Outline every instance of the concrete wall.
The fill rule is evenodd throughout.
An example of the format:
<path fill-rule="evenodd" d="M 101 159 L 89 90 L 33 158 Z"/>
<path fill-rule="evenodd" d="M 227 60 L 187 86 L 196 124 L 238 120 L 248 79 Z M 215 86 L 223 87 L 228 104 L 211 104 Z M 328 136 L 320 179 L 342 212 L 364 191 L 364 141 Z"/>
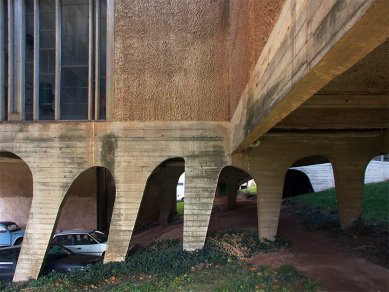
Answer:
<path fill-rule="evenodd" d="M 224 0 L 210 1 L 184 1 L 180 0 L 166 1 L 133 1 L 121 0 L 115 2 L 115 93 L 113 120 L 139 120 L 143 121 L 158 120 L 227 120 L 229 116 L 229 110 L 227 86 L 228 80 L 228 54 L 226 50 L 229 19 L 229 2 Z"/>
<path fill-rule="evenodd" d="M 32 174 L 29 168 L 24 161 L 20 159 L 4 158 L 0 157 L 0 221 L 12 221 L 18 224 L 21 228 L 25 228 L 26 226 L 30 210 L 32 198 L 33 186 Z"/>
<path fill-rule="evenodd" d="M 185 1 L 179 0 L 167 1 L 128 1 L 120 0 L 115 2 L 115 92 L 113 120 L 141 120 L 145 121 L 158 120 L 229 120 L 234 112 L 239 99 L 259 56 L 278 17 L 284 0 L 246 1 L 221 0 L 213 1 Z"/>
<path fill-rule="evenodd" d="M 97 193 L 96 168 L 90 168 L 78 176 L 69 189 L 60 215 L 60 219 L 57 226 L 57 230 L 78 229 L 97 229 L 97 205 L 96 207 Z"/>
<path fill-rule="evenodd" d="M 220 171 L 228 162 L 229 142 L 228 138 L 229 128 L 228 123 L 220 122 L 68 122 L 64 123 L 47 122 L 45 123 L 3 123 L 0 128 L 0 150 L 14 153 L 23 159 L 30 168 L 34 179 L 33 196 L 25 237 L 14 280 L 34 278 L 38 275 L 50 240 L 54 231 L 65 196 L 72 184 L 81 173 L 93 166 L 106 167 L 113 175 L 116 186 L 116 195 L 112 217 L 105 261 L 122 261 L 126 255 L 147 180 L 156 167 L 168 159 L 182 157 L 185 161 L 186 184 L 184 224 L 184 249 L 193 250 L 203 247 L 213 203 L 214 195 Z M 172 188 L 174 193 L 178 174 Z M 215 189 L 209 187 L 213 185 Z"/>
<path fill-rule="evenodd" d="M 228 49 L 229 53 L 229 87 L 230 109 L 230 119 L 234 113 L 240 98 L 247 84 L 259 57 L 278 18 L 285 0 L 271 0 L 259 1 L 255 0 L 239 1 L 230 0 L 230 21 Z"/>
<path fill-rule="evenodd" d="M 26 227 L 30 211 L 31 204 L 33 196 L 33 180 L 30 169 L 22 159 L 0 158 L 0 221 L 11 221 L 15 222 L 22 228 Z M 93 170 L 88 170 L 78 178 L 71 187 L 63 207 L 59 222 L 58 221 L 57 230 L 82 228 L 89 229 L 96 229 L 96 180 Z"/>

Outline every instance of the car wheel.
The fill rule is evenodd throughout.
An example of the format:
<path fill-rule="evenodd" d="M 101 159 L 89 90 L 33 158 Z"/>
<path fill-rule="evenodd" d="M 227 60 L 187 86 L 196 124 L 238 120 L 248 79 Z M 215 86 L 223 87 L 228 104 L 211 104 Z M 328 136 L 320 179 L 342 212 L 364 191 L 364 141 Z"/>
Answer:
<path fill-rule="evenodd" d="M 21 245 L 23 241 L 23 237 L 19 238 L 14 242 L 14 245 Z"/>

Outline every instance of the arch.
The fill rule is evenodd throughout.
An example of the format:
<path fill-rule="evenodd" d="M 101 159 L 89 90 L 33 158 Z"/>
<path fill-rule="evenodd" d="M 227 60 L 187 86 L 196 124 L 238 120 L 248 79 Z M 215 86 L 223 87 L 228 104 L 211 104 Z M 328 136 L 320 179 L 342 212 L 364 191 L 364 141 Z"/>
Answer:
<path fill-rule="evenodd" d="M 361 217 L 364 222 L 378 224 L 382 223 L 386 224 L 388 206 L 387 201 L 387 197 L 389 185 L 389 154 L 387 153 L 379 152 L 378 155 L 373 156 L 366 166 L 364 174 L 363 204 Z"/>
<path fill-rule="evenodd" d="M 209 224 L 208 233 L 223 230 L 234 229 L 235 220 L 223 221 L 227 214 L 231 215 L 236 213 L 236 216 L 243 217 L 240 221 L 250 224 L 252 222 L 257 222 L 257 210 L 256 197 L 255 195 L 250 198 L 246 192 L 239 192 L 239 186 L 244 183 L 252 179 L 252 176 L 246 171 L 237 167 L 229 165 L 222 168 L 219 174 L 218 187 L 216 192 Z M 249 226 L 250 230 L 257 230 L 257 225 L 253 226 Z M 233 210 L 244 208 L 245 212 L 235 211 Z M 217 213 L 221 212 L 220 215 Z"/>
<path fill-rule="evenodd" d="M 98 166 L 93 166 L 79 173 L 68 189 L 62 201 L 58 212 L 54 230 L 58 231 L 70 229 L 96 229 L 108 233 L 113 210 L 113 207 L 116 195 L 116 187 L 114 178 L 109 169 Z"/>
<path fill-rule="evenodd" d="M 286 174 L 285 177 L 283 192 L 283 198 L 291 197 L 299 195 L 313 192 L 313 188 L 310 180 L 308 176 L 302 171 L 294 169 L 289 169 Z"/>
<path fill-rule="evenodd" d="M 173 157 L 165 160 L 155 167 L 149 176 L 146 182 L 142 198 L 137 216 L 134 230 L 135 234 L 148 229 L 153 226 L 162 226 L 161 233 L 163 228 L 170 224 L 173 217 L 177 212 L 177 184 L 180 177 L 185 171 L 185 160 L 181 157 Z M 131 240 L 139 240 L 133 236 Z"/>
<path fill-rule="evenodd" d="M 31 169 L 22 157 L 10 151 L 0 151 L 0 221 L 12 221 L 19 225 L 23 229 L 27 228 L 26 227 L 31 207 L 33 193 L 33 177 Z"/>
<path fill-rule="evenodd" d="M 292 195 L 294 192 L 297 196 L 297 190 L 298 186 L 292 186 L 296 185 L 296 181 L 293 181 L 293 176 L 305 185 L 304 189 L 301 189 L 300 194 L 305 193 L 302 191 L 312 192 L 316 192 L 336 187 L 335 186 L 335 182 L 334 175 L 333 164 L 330 159 L 325 156 L 321 155 L 310 155 L 299 159 L 292 163 L 287 172 L 285 177 L 284 188 L 284 192 L 283 190 L 284 197 L 287 197 L 288 190 L 296 190 L 294 191 L 289 191 Z M 299 171 L 301 173 L 293 172 L 295 171 Z"/>

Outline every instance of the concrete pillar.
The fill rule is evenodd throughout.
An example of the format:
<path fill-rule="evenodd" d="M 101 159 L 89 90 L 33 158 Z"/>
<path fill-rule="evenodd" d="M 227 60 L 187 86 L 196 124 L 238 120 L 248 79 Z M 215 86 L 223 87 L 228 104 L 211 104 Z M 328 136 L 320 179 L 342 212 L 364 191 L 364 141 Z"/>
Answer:
<path fill-rule="evenodd" d="M 236 208 L 237 192 L 238 192 L 239 184 L 240 183 L 235 180 L 235 181 L 228 180 L 230 181 L 227 181 L 227 187 L 228 205 L 228 209 L 232 210 Z"/>
<path fill-rule="evenodd" d="M 360 218 L 363 210 L 364 183 L 365 169 L 368 161 L 360 160 L 356 157 L 340 157 L 333 162 L 333 165 L 336 191 L 339 213 L 341 229 L 346 229 L 350 227 L 354 221 Z"/>
<path fill-rule="evenodd" d="M 125 260 L 138 213 L 146 183 L 147 178 L 150 173 L 138 166 L 134 165 L 127 167 L 124 165 L 120 165 L 116 168 L 119 175 L 114 176 L 116 184 L 116 195 L 111 222 L 107 248 L 104 259 L 104 263 L 111 262 L 119 262 Z"/>
<path fill-rule="evenodd" d="M 223 165 L 219 165 L 208 156 L 196 156 L 187 160 L 186 159 L 185 170 L 186 177 L 185 180 L 185 197 L 183 246 L 184 250 L 191 251 L 201 249 L 204 245 L 207 232 L 219 175 Z"/>
<path fill-rule="evenodd" d="M 29 279 L 36 279 L 40 272 L 42 264 L 51 239 L 53 235 L 55 227 L 60 211 L 60 207 L 71 181 L 67 183 L 63 184 L 63 176 L 61 171 L 54 172 L 50 169 L 51 173 L 46 173 L 41 176 L 35 175 L 33 186 L 33 197 L 26 230 L 13 281 L 23 281 Z M 48 179 L 53 181 L 56 183 L 48 183 Z"/>
<path fill-rule="evenodd" d="M 254 178 L 257 183 L 257 203 L 258 225 L 258 230 L 259 238 L 262 239 L 274 240 L 277 233 L 280 211 L 282 201 L 282 197 L 285 174 L 287 169 L 283 170 L 280 169 L 276 170 L 269 170 L 267 171 L 263 170 L 255 173 Z"/>

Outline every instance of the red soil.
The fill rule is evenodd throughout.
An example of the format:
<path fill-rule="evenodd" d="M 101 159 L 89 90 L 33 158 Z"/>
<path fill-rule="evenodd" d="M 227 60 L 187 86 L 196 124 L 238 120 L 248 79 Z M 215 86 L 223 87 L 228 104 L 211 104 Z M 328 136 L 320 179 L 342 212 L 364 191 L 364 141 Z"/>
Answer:
<path fill-rule="evenodd" d="M 258 255 L 251 260 L 254 265 L 265 265 L 275 267 L 285 264 L 289 264 L 306 273 L 310 278 L 319 284 L 320 290 L 329 291 L 389 291 L 389 271 L 385 268 L 375 264 L 364 258 L 348 252 L 341 241 L 329 232 L 324 230 L 310 231 L 306 230 L 289 209 L 282 208 L 278 234 L 292 241 L 292 246 L 280 252 Z M 209 232 L 232 229 L 242 229 L 255 231 L 257 227 L 256 202 L 240 201 L 236 210 L 227 210 L 225 199 L 217 197 L 210 222 Z M 138 244 L 146 244 L 156 239 L 178 238 L 182 237 L 183 228 L 182 223 L 164 227 L 155 227 L 134 236 L 132 242 Z"/>

